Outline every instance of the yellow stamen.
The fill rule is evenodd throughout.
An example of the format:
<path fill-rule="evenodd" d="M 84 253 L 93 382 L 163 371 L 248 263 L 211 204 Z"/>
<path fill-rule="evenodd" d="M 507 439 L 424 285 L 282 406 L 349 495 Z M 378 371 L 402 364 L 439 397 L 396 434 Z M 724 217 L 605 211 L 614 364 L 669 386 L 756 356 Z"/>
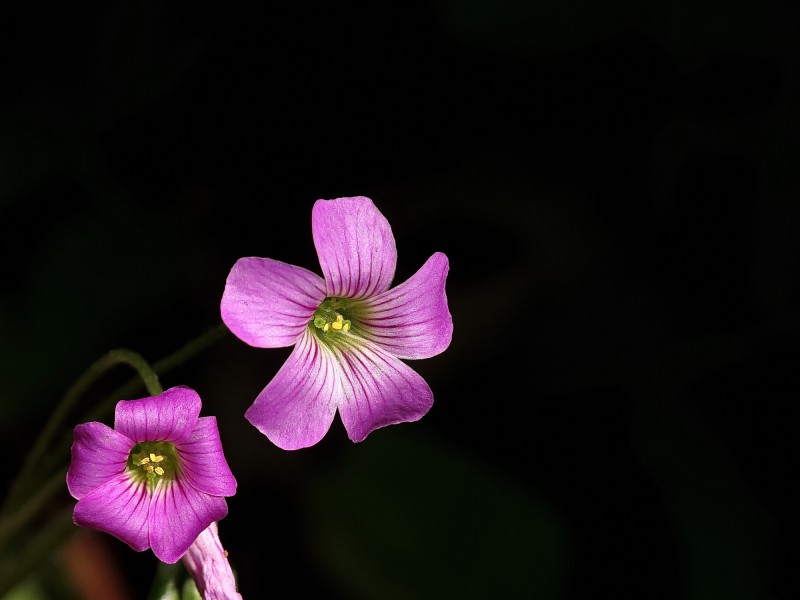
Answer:
<path fill-rule="evenodd" d="M 153 462 L 158 463 L 164 460 L 164 456 L 160 456 L 162 455 L 157 456 L 152 453 L 150 455 L 150 460 Z"/>
<path fill-rule="evenodd" d="M 164 469 L 159 466 L 154 469 L 155 473 L 161 476 L 162 475 L 164 475 Z"/>
<path fill-rule="evenodd" d="M 336 321 L 332 323 L 331 324 L 331 328 L 337 331 L 342 329 L 343 325 L 343 318 L 341 314 L 337 314 Z"/>
<path fill-rule="evenodd" d="M 346 323 L 344 323 L 342 327 L 342 331 L 345 332 L 349 331 L 350 327 L 350 323 L 348 322 Z"/>
<path fill-rule="evenodd" d="M 140 461 L 140 465 L 144 465 L 150 462 L 150 459 L 146 457 Z"/>
<path fill-rule="evenodd" d="M 330 323 L 325 323 L 325 325 L 323 327 L 323 331 L 326 332 L 330 329 Z"/>

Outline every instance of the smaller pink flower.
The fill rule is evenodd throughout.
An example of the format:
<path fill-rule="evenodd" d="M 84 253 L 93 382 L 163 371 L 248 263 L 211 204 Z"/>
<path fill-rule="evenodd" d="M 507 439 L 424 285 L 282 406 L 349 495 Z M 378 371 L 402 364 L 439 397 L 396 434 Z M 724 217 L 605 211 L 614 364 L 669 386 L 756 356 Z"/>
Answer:
<path fill-rule="evenodd" d="M 219 536 L 217 523 L 214 522 L 200 534 L 183 557 L 183 562 L 193 579 L 204 600 L 242 600 L 242 596 L 236 591 L 236 581 L 228 560 L 226 551 L 222 547 Z"/>
<path fill-rule="evenodd" d="M 215 417 L 200 417 L 201 399 L 195 391 L 187 387 L 174 387 L 156 396 L 130 401 L 121 401 L 116 405 L 114 430 L 98 421 L 76 426 L 67 484 L 70 494 L 78 500 L 73 517 L 75 524 L 109 533 L 139 552 L 150 548 L 162 562 L 173 563 L 180 559 L 202 531 L 228 514 L 225 497 L 235 495 L 236 482 L 224 457 Z"/>

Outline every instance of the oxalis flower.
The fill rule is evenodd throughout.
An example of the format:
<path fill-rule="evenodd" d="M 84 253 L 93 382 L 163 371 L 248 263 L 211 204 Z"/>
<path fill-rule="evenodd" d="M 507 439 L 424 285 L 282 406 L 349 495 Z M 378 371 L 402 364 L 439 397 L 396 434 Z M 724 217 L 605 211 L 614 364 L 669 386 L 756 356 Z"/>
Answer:
<path fill-rule="evenodd" d="M 72 496 L 78 500 L 73 517 L 76 525 L 101 530 L 115 536 L 137 551 L 151 549 L 162 562 L 173 563 L 180 559 L 200 533 L 227 514 L 226 496 L 235 495 L 236 483 L 224 457 L 215 417 L 200 417 L 201 399 L 195 391 L 187 387 L 174 387 L 156 396 L 130 401 L 121 401 L 116 405 L 114 429 L 98 422 L 83 423 L 75 428 L 71 464 L 67 474 L 67 486 Z"/>
<path fill-rule="evenodd" d="M 312 213 L 312 234 L 324 278 L 305 269 L 268 258 L 242 258 L 235 263 L 228 277 L 221 304 L 222 320 L 236 336 L 252 346 L 267 348 L 295 346 L 287 361 L 246 412 L 246 418 L 280 448 L 294 449 L 315 445 L 329 429 L 337 409 L 351 440 L 359 442 L 376 428 L 421 418 L 430 408 L 434 399 L 427 382 L 399 359 L 421 359 L 435 356 L 449 347 L 453 327 L 444 290 L 449 261 L 443 253 L 435 253 L 409 280 L 389 290 L 398 257 L 390 224 L 367 197 L 353 197 L 316 201 Z"/>

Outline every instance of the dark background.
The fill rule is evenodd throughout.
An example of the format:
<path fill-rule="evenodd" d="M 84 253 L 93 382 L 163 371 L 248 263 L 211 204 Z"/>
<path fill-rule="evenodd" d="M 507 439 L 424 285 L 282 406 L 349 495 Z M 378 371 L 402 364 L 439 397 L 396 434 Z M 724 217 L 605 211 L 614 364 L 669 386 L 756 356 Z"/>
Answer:
<path fill-rule="evenodd" d="M 290 453 L 277 449 L 242 417 L 290 351 L 252 349 L 231 336 L 163 380 L 165 386 L 188 384 L 204 397 L 204 414 L 217 414 L 227 457 L 240 485 L 220 530 L 246 599 L 281 595 L 353 598 L 796 598 L 798 553 L 789 522 L 797 505 L 795 432 L 800 352 L 798 205 L 798 18 L 778 2 L 608 1 L 440 0 L 374 8 L 354 5 L 266 7 L 233 2 L 211 9 L 152 2 L 26 7 L 2 18 L 0 108 L 0 426 L 7 483 L 62 391 L 95 359 L 113 347 L 132 347 L 154 361 L 219 322 L 219 302 L 228 270 L 239 256 L 271 257 L 319 271 L 309 226 L 314 200 L 361 194 L 371 197 L 393 226 L 399 256 L 396 283 L 408 278 L 434 251 L 444 251 L 452 262 L 447 291 L 455 326 L 452 346 L 440 357 L 412 363 L 434 389 L 435 406 L 421 422 L 376 431 L 362 444 L 349 443 L 339 419 L 317 447 Z M 134 598 L 146 593 L 156 561 L 106 536 L 98 536 Z M 71 587 L 61 553 L 28 584 L 46 596 Z"/>

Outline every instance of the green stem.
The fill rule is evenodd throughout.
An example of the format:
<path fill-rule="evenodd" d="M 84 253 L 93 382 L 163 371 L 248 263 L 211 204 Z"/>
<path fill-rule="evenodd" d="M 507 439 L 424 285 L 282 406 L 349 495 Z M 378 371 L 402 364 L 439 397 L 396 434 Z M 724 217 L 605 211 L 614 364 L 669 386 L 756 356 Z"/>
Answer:
<path fill-rule="evenodd" d="M 91 365 L 68 390 L 51 415 L 41 433 L 28 454 L 18 475 L 12 484 L 1 514 L 6 514 L 19 498 L 21 489 L 42 457 L 50 447 L 53 438 L 61 427 L 64 421 L 77 402 L 104 374 L 116 365 L 125 364 L 136 370 L 151 395 L 161 394 L 162 389 L 155 372 L 141 355 L 126 349 L 118 349 L 111 351 Z"/>
<path fill-rule="evenodd" d="M 184 566 L 179 562 L 174 564 L 170 564 L 159 562 L 154 580 L 152 586 L 146 600 L 180 600 L 181 595 L 178 586 L 178 579 L 184 574 Z"/>
<path fill-rule="evenodd" d="M 159 380 L 158 375 L 145 359 L 136 353 L 125 349 L 112 350 L 109 354 L 115 357 L 119 358 L 120 362 L 124 362 L 136 370 L 143 383 L 148 393 L 153 396 L 163 393 L 163 388 Z"/>
<path fill-rule="evenodd" d="M 186 344 L 178 350 L 153 364 L 153 370 L 157 375 L 162 375 L 181 365 L 189 359 L 198 354 L 203 350 L 220 340 L 229 330 L 221 324 Z M 119 387 L 91 410 L 85 414 L 81 422 L 101 419 L 110 412 L 119 400 L 136 392 L 138 384 L 137 380 L 130 380 L 125 384 Z"/>

